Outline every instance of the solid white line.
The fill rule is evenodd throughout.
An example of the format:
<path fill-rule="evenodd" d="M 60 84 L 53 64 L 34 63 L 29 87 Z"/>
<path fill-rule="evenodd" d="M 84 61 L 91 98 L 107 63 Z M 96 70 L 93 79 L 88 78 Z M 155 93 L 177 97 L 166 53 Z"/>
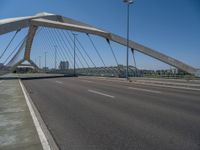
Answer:
<path fill-rule="evenodd" d="M 132 87 L 128 87 L 126 88 L 131 89 L 141 91 L 153 93 L 160 94 L 163 92 L 159 91 L 145 89 Z"/>
<path fill-rule="evenodd" d="M 25 88 L 20 79 L 19 82 L 22 89 L 23 93 L 25 97 L 25 99 L 29 109 L 31 115 L 35 126 L 39 136 L 42 146 L 44 150 L 51 150 L 50 146 L 44 133 L 40 125 L 38 120 L 32 107 L 29 99 L 25 90 Z"/>
<path fill-rule="evenodd" d="M 94 93 L 97 94 L 108 97 L 112 98 L 116 98 L 114 96 L 110 95 L 100 92 L 94 90 L 90 90 L 89 88 L 88 92 Z"/>
<path fill-rule="evenodd" d="M 56 81 L 56 83 L 61 84 L 63 83 L 60 81 Z"/>

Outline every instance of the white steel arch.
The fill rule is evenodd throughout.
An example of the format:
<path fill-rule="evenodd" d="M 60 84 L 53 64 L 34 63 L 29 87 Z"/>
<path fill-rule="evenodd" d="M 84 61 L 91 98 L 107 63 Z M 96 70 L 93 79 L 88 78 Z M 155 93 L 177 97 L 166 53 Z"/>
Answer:
<path fill-rule="evenodd" d="M 40 13 L 34 16 L 6 19 L 0 20 L 0 35 L 27 27 L 29 27 L 29 29 L 27 37 L 25 41 L 25 49 L 24 58 L 18 62 L 15 66 L 19 65 L 21 63 L 26 60 L 30 62 L 33 66 L 37 67 L 30 58 L 30 56 L 31 48 L 34 36 L 38 27 L 39 26 L 64 29 L 80 32 L 97 35 L 118 43 L 122 45 L 126 46 L 128 40 L 124 38 L 115 34 L 108 32 L 87 24 L 68 18 L 58 15 L 56 15 L 48 13 Z M 168 64 L 182 70 L 194 75 L 200 77 L 200 70 L 191 66 L 188 65 L 180 61 L 161 53 L 154 50 L 145 46 L 130 40 L 129 43 L 129 47 L 135 50 Z"/>

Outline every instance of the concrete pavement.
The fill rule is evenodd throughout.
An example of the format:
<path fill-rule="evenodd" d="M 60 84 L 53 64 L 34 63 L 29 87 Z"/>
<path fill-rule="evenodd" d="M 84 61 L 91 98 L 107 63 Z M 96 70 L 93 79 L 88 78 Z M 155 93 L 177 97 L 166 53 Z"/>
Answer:
<path fill-rule="evenodd" d="M 54 79 L 23 80 L 23 82 L 36 106 L 40 112 L 42 117 L 56 141 L 60 149 L 97 150 L 131 150 L 135 149 L 146 150 L 189 150 L 199 150 L 200 148 L 200 100 L 200 91 L 178 89 L 145 85 L 137 85 L 123 82 L 102 80 L 92 78 L 88 79 L 78 78 L 56 78 Z"/>
<path fill-rule="evenodd" d="M 39 138 L 35 127 L 33 122 L 28 108 L 23 94 L 18 80 L 5 80 L 7 81 L 0 80 L 0 149 L 3 150 L 41 150 L 43 149 Z"/>

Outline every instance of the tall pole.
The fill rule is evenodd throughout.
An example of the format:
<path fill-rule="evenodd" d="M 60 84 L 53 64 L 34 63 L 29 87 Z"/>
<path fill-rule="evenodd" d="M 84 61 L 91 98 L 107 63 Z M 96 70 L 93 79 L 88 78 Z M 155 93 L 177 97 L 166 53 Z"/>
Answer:
<path fill-rule="evenodd" d="M 55 51 L 55 71 L 57 68 L 57 45 L 54 45 Z"/>
<path fill-rule="evenodd" d="M 37 66 L 37 58 L 35 58 L 35 63 Z"/>
<path fill-rule="evenodd" d="M 123 0 L 126 4 L 127 2 L 127 48 L 126 63 L 126 78 L 128 81 L 129 77 L 128 73 L 129 59 L 129 8 L 131 3 L 132 5 L 133 1 L 134 0 Z"/>
<path fill-rule="evenodd" d="M 45 73 L 46 71 L 46 56 L 47 52 L 45 52 Z"/>
<path fill-rule="evenodd" d="M 39 56 L 39 67 L 41 70 L 41 56 Z"/>
<path fill-rule="evenodd" d="M 75 66 L 76 62 L 76 38 L 77 34 L 73 33 L 74 37 L 74 76 L 76 76 L 76 64 Z"/>

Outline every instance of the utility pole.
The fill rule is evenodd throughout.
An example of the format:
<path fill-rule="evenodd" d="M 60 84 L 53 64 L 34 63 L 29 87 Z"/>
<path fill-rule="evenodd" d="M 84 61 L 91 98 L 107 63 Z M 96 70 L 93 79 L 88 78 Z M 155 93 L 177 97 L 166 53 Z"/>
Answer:
<path fill-rule="evenodd" d="M 75 66 L 76 60 L 76 37 L 78 34 L 73 33 L 74 39 L 74 76 L 76 76 L 76 64 Z"/>
<path fill-rule="evenodd" d="M 46 56 L 47 52 L 45 52 L 45 73 L 46 71 Z"/>
<path fill-rule="evenodd" d="M 129 56 L 129 8 L 131 3 L 132 5 L 133 1 L 134 0 L 123 0 L 123 2 L 127 4 L 127 49 L 126 64 L 126 79 L 128 80 L 129 79 L 128 72 L 129 58 L 128 60 Z"/>
<path fill-rule="evenodd" d="M 57 68 L 57 45 L 54 45 L 55 51 L 55 71 Z"/>

